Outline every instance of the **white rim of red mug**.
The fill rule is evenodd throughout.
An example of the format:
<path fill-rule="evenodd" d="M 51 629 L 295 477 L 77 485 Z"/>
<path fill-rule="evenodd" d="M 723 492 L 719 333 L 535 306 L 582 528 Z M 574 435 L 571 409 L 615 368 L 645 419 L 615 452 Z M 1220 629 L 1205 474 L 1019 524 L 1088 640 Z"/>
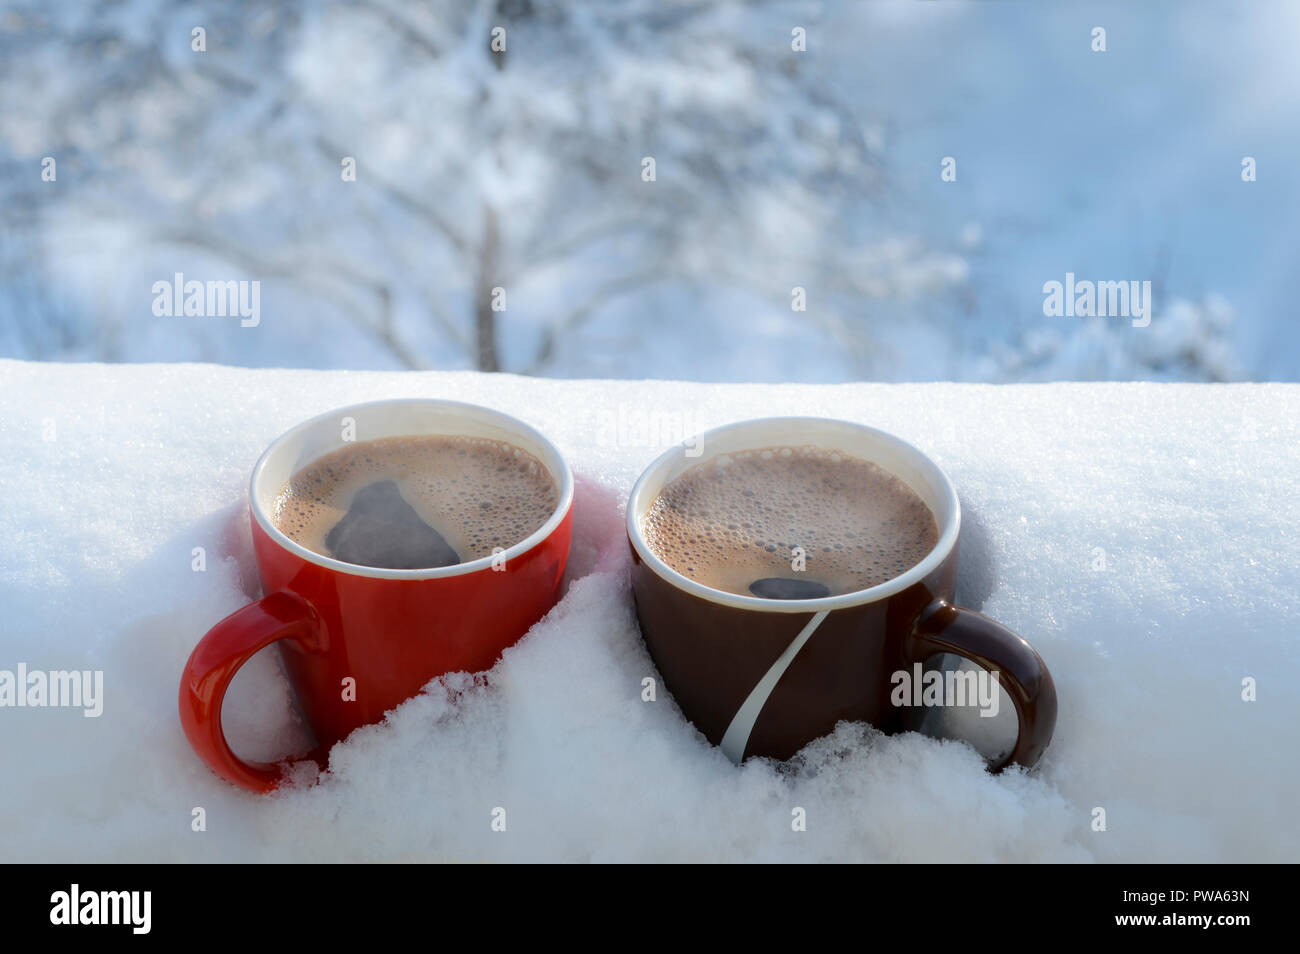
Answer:
<path fill-rule="evenodd" d="M 447 578 L 476 572 L 520 556 L 548 538 L 569 512 L 575 491 L 571 469 L 554 445 L 533 427 L 506 413 L 464 402 L 430 398 L 399 398 L 360 403 L 331 410 L 294 426 L 272 442 L 254 465 L 248 491 L 251 513 L 261 527 L 277 545 L 304 560 L 339 573 L 389 580 L 423 580 Z M 327 453 L 352 444 L 387 437 L 416 436 L 425 434 L 490 438 L 517 446 L 535 456 L 556 482 L 559 498 L 553 513 L 538 530 L 498 554 L 446 567 L 415 569 L 391 569 L 351 564 L 320 554 L 292 540 L 275 526 L 267 510 L 287 478 Z M 340 424 L 343 417 L 357 417 L 358 434 L 355 442 L 342 440 Z M 383 425 L 363 434 L 360 415 L 384 414 Z M 295 459 L 286 465 L 281 458 L 295 450 Z"/>

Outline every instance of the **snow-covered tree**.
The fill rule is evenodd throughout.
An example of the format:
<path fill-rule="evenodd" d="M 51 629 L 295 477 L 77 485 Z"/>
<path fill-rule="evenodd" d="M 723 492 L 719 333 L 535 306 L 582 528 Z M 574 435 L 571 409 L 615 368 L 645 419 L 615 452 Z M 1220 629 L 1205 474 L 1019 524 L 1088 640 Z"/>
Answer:
<path fill-rule="evenodd" d="M 878 132 L 830 92 L 813 52 L 798 49 L 797 32 L 816 22 L 816 5 L 672 0 L 585 3 L 551 0 L 170 3 L 163 0 L 67 4 L 10 2 L 0 24 L 0 140 L 7 226 L 66 256 L 70 237 L 94 244 L 105 269 L 143 255 L 194 254 L 298 291 L 300 307 L 322 316 L 305 330 L 329 334 L 331 316 L 345 315 L 405 367 L 457 362 L 486 370 L 547 371 L 560 348 L 620 297 L 668 284 L 687 289 L 730 287 L 790 310 L 793 287 L 804 287 L 813 303 L 790 317 L 836 342 L 855 373 L 870 373 L 872 302 L 945 289 L 964 280 L 963 262 L 912 237 L 873 233 L 871 208 L 883 182 Z M 105 296 L 97 357 L 120 354 L 121 329 L 145 320 L 147 300 Z M 33 172 L 42 156 L 59 158 L 59 186 L 50 189 Z"/>
<path fill-rule="evenodd" d="M 1236 359 L 1230 336 L 1236 319 L 1235 311 L 1222 296 L 1211 294 L 1198 301 L 1176 298 L 1154 315 L 1148 327 L 1133 327 L 1126 318 L 1054 319 L 1052 323 L 1023 336 L 1015 345 L 997 345 L 977 369 L 980 376 L 993 381 L 1132 380 L 1223 382 L 1241 379 L 1245 376 Z"/>

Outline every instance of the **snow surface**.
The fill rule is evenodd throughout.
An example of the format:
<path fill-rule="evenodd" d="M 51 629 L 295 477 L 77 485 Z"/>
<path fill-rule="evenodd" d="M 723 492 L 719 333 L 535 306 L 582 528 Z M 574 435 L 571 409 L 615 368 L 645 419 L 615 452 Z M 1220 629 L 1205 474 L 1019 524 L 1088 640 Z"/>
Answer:
<path fill-rule="evenodd" d="M 0 669 L 103 669 L 106 701 L 98 720 L 69 709 L 0 709 L 0 860 L 770 860 L 969 861 L 1300 860 L 1297 661 L 1300 569 L 1300 385 L 741 385 L 543 380 L 467 373 L 260 371 L 201 365 L 60 365 L 0 361 L 0 608 Z M 655 674 L 636 627 L 627 586 L 621 503 L 641 469 L 687 424 L 691 429 L 769 414 L 819 414 L 863 421 L 895 432 L 933 454 L 958 484 L 966 514 L 959 599 L 1025 634 L 1052 667 L 1061 700 L 1057 735 L 1038 770 L 989 775 L 969 745 L 844 726 L 785 768 L 754 760 L 738 769 L 692 729 L 667 695 L 642 703 L 641 678 Z M 257 594 L 244 506 L 247 474 L 266 443 L 301 419 L 343 404 L 394 396 L 441 396 L 485 404 L 522 417 L 552 437 L 578 474 L 577 520 L 569 586 L 562 602 L 484 677 L 451 676 L 333 749 L 330 772 L 270 798 L 249 795 L 215 778 L 190 750 L 176 718 L 177 677 L 205 629 Z M 235 748 L 248 757 L 274 757 L 304 742 L 275 653 L 266 651 L 245 668 L 228 697 L 226 726 Z M 616 430 L 647 411 L 657 415 L 658 434 Z M 1241 701 L 1245 676 L 1258 679 L 1258 702 Z M 207 550 L 207 572 L 191 570 L 192 548 Z M 807 810 L 807 831 L 791 831 L 793 808 Z M 507 809 L 507 831 L 491 831 L 495 807 Z M 193 808 L 206 810 L 206 831 L 191 830 Z M 1093 831 L 1094 808 L 1106 809 L 1106 831 Z"/>

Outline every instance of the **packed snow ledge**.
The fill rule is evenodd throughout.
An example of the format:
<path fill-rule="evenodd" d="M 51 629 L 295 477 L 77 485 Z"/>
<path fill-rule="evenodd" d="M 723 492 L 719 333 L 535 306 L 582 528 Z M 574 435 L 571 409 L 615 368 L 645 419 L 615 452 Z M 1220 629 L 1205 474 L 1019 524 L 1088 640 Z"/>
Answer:
<path fill-rule="evenodd" d="M 363 373 L 249 370 L 199 365 L 55 365 L 0 361 L 0 608 L 0 668 L 104 670 L 103 715 L 86 719 L 78 709 L 0 708 L 0 860 L 774 860 L 959 861 L 1300 860 L 1299 800 L 1300 672 L 1300 385 L 915 385 L 759 386 L 529 379 L 468 373 Z M 971 746 L 845 725 L 785 767 L 754 759 L 737 769 L 686 722 L 668 695 L 642 703 L 641 679 L 655 672 L 638 634 L 627 584 L 622 502 L 642 468 L 682 433 L 750 417 L 797 414 L 841 417 L 889 429 L 932 454 L 956 482 L 965 511 L 958 598 L 1028 637 L 1053 670 L 1061 704 L 1055 738 L 1038 769 L 990 775 Z M 190 650 L 211 625 L 258 594 L 245 508 L 247 476 L 265 445 L 295 423 L 343 404 L 397 396 L 438 396 L 487 405 L 527 420 L 557 443 L 578 476 L 575 539 L 564 600 L 481 680 L 453 675 L 333 749 L 329 772 L 271 797 L 251 796 L 217 779 L 188 747 L 176 715 L 177 679 Z M 306 740 L 273 650 L 246 666 L 227 699 L 225 723 L 234 748 L 247 758 L 275 758 Z M 507 831 L 492 831 L 493 808 L 508 808 Z M 807 831 L 792 831 L 792 808 L 806 810 Z M 192 570 L 194 547 L 207 552 L 206 572 Z"/>

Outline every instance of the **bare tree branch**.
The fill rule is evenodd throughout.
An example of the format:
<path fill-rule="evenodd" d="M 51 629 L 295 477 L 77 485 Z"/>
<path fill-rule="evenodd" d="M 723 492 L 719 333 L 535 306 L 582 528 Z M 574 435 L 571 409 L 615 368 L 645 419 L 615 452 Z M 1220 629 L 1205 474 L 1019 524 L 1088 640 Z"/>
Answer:
<path fill-rule="evenodd" d="M 251 273 L 279 276 L 319 293 L 321 280 L 342 278 L 353 285 L 365 288 L 377 300 L 378 314 L 374 321 L 366 321 L 362 310 L 354 305 L 346 308 L 358 324 L 373 334 L 401 361 L 410 369 L 426 368 L 428 364 L 416 351 L 400 339 L 393 326 L 391 311 L 391 289 L 387 283 L 363 274 L 344 262 L 334 261 L 319 264 L 310 262 L 276 263 L 258 257 L 239 246 L 195 231 L 181 230 L 162 230 L 154 233 L 154 240 L 164 244 L 186 245 L 204 250 L 236 263 Z M 331 301 L 340 302 L 336 296 Z"/>
<path fill-rule="evenodd" d="M 560 336 L 574 332 L 592 317 L 600 306 L 611 299 L 635 289 L 667 280 L 671 276 L 661 268 L 630 273 L 603 283 L 576 308 L 566 316 L 545 328 L 542 333 L 542 339 L 525 374 L 537 374 L 553 361 L 556 341 Z"/>
<path fill-rule="evenodd" d="M 367 169 L 362 181 L 372 184 L 400 205 L 436 227 L 459 252 L 467 253 L 471 244 L 464 234 L 457 229 L 435 208 L 427 202 L 411 194 L 372 169 Z M 316 143 L 319 151 L 336 163 L 350 152 L 323 136 L 317 136 Z"/>
<path fill-rule="evenodd" d="M 405 41 L 432 59 L 439 59 L 442 55 L 442 49 L 428 36 L 398 9 L 368 0 L 353 0 L 352 6 L 371 13 Z"/>

